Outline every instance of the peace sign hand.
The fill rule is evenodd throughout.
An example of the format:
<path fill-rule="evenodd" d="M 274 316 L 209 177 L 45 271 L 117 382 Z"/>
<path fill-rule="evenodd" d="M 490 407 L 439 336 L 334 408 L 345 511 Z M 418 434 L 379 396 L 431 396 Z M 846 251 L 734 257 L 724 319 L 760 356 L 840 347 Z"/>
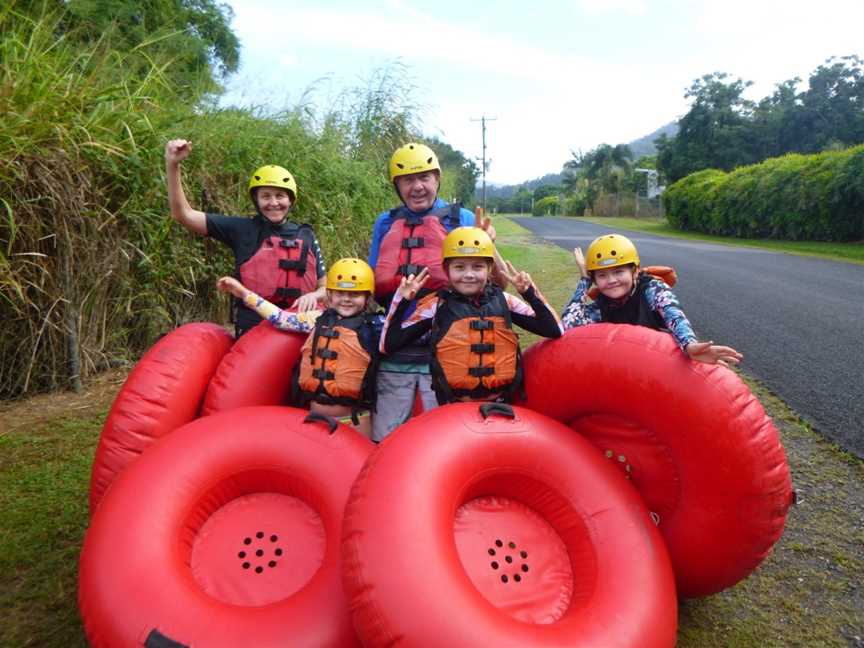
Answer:
<path fill-rule="evenodd" d="M 406 277 L 402 277 L 398 291 L 402 298 L 406 300 L 413 300 L 419 291 L 425 284 L 429 278 L 429 273 L 428 268 L 424 267 L 417 275 L 411 274 Z"/>
<path fill-rule="evenodd" d="M 511 263 L 512 262 L 506 261 L 505 266 L 501 271 L 501 273 L 516 289 L 520 294 L 524 294 L 527 290 L 533 286 L 533 282 L 529 274 L 524 271 L 517 271 Z"/>

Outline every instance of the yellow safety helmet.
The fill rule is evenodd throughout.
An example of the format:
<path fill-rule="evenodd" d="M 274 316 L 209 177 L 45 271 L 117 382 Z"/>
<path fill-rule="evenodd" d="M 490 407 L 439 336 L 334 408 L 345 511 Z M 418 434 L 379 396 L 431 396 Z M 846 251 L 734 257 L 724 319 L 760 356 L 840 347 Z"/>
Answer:
<path fill-rule="evenodd" d="M 371 267 L 363 260 L 356 258 L 344 258 L 334 263 L 327 273 L 326 288 L 332 290 L 359 292 L 373 292 L 375 286 L 374 273 Z"/>
<path fill-rule="evenodd" d="M 290 172 L 281 166 L 273 165 L 266 165 L 257 169 L 250 178 L 248 185 L 248 189 L 254 202 L 254 189 L 265 186 L 285 189 L 291 196 L 292 205 L 296 201 L 297 195 L 297 186 L 294 178 Z"/>
<path fill-rule="evenodd" d="M 609 234 L 597 238 L 589 245 L 586 255 L 586 268 L 589 272 L 632 264 L 637 267 L 641 264 L 636 247 L 627 237 L 617 234 Z"/>
<path fill-rule="evenodd" d="M 396 177 L 434 170 L 441 171 L 436 154 L 428 146 L 418 143 L 408 143 L 395 151 L 391 158 L 389 168 L 391 183 Z"/>
<path fill-rule="evenodd" d="M 487 233 L 479 227 L 457 227 L 447 234 L 442 244 L 442 260 L 458 257 L 479 257 L 494 260 L 494 245 Z"/>

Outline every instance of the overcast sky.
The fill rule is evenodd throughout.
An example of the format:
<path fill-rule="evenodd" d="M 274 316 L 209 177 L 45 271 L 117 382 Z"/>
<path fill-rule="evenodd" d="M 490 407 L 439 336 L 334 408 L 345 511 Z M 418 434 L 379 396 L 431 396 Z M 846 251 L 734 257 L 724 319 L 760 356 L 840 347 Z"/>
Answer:
<path fill-rule="evenodd" d="M 232 24 L 242 44 L 241 70 L 228 83 L 227 103 L 266 105 L 277 108 L 295 105 L 313 84 L 313 99 L 326 105 L 344 87 L 357 87 L 377 69 L 401 60 L 416 87 L 426 134 L 437 135 L 472 158 L 481 156 L 481 126 L 471 118 L 496 117 L 487 127 L 488 182 L 512 184 L 559 171 L 574 149 L 588 150 L 603 142 L 613 144 L 635 140 L 687 112 L 684 90 L 701 75 L 719 70 L 755 83 L 748 96 L 756 100 L 771 93 L 775 83 L 797 76 L 804 79 L 829 56 L 864 55 L 864 0 L 777 1 L 769 0 L 590 0 L 515 2 L 386 0 L 363 2 L 320 0 L 229 0 L 236 16 Z"/>

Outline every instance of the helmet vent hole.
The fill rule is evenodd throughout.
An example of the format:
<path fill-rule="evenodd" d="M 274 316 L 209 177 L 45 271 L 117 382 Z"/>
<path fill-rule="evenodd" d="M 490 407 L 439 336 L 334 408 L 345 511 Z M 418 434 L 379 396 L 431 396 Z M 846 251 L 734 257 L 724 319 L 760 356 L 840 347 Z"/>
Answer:
<path fill-rule="evenodd" d="M 399 163 L 396 164 L 396 165 L 399 169 L 403 169 L 405 168 L 403 164 Z"/>
<path fill-rule="evenodd" d="M 427 164 L 431 164 L 432 162 L 432 157 L 430 157 L 426 160 Z"/>
<path fill-rule="evenodd" d="M 614 250 L 613 250 L 610 252 L 611 256 L 616 256 L 617 254 L 618 253 Z"/>
<path fill-rule="evenodd" d="M 261 180 L 261 176 L 257 175 L 255 177 L 256 181 L 260 181 Z"/>

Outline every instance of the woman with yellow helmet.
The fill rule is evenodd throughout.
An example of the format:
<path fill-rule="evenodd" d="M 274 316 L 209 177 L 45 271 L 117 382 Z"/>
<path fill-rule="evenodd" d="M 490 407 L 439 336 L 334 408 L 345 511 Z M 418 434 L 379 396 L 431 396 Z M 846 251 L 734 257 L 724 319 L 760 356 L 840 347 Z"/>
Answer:
<path fill-rule="evenodd" d="M 374 274 L 368 263 L 356 258 L 345 258 L 335 262 L 327 273 L 326 294 L 327 309 L 296 312 L 281 309 L 245 287 L 233 277 L 221 277 L 217 283 L 218 290 L 230 293 L 278 329 L 309 334 L 302 348 L 292 381 L 295 404 L 309 404 L 311 411 L 337 418 L 353 426 L 367 437 L 371 437 L 371 413 L 375 408 L 375 373 L 377 366 L 379 337 L 383 323 L 382 315 L 368 312 L 374 287 Z"/>
<path fill-rule="evenodd" d="M 403 277 L 390 305 L 381 339 L 380 351 L 389 354 L 428 335 L 432 383 L 439 404 L 462 400 L 493 400 L 509 402 L 521 386 L 521 367 L 518 338 L 512 328 L 513 323 L 538 335 L 553 338 L 563 333 L 556 314 L 536 288 L 527 273 L 516 271 L 508 261 L 503 274 L 523 298 L 507 293 L 489 280 L 495 257 L 494 245 L 486 232 L 476 227 L 461 227 L 449 232 L 442 244 L 442 264 L 448 280 L 448 287 L 415 299 L 431 277 L 426 267 L 417 274 Z"/>
<path fill-rule="evenodd" d="M 574 294 L 561 316 L 565 329 L 602 322 L 632 324 L 669 332 L 682 350 L 692 359 L 711 364 L 738 364 L 743 356 L 733 348 L 706 342 L 699 342 L 675 295 L 664 282 L 640 270 L 640 259 L 635 245 L 626 237 L 619 234 L 608 234 L 596 238 L 589 246 L 584 256 L 579 246 L 573 250 L 581 276 Z M 593 283 L 600 293 L 594 301 L 588 297 Z"/>
<path fill-rule="evenodd" d="M 180 165 L 191 153 L 192 143 L 183 139 L 173 139 L 166 144 L 165 155 L 168 196 L 172 217 L 185 228 L 194 233 L 215 238 L 231 248 L 235 258 L 235 277 L 270 301 L 286 308 L 295 304 L 300 311 L 312 310 L 324 296 L 326 272 L 319 244 L 311 226 L 291 222 L 287 216 L 299 196 L 293 175 L 281 166 L 267 164 L 255 170 L 248 183 L 249 194 L 256 212 L 253 219 L 201 212 L 189 204 L 182 187 Z M 235 329 L 238 337 L 261 321 L 260 316 L 237 300 L 235 305 Z"/>

